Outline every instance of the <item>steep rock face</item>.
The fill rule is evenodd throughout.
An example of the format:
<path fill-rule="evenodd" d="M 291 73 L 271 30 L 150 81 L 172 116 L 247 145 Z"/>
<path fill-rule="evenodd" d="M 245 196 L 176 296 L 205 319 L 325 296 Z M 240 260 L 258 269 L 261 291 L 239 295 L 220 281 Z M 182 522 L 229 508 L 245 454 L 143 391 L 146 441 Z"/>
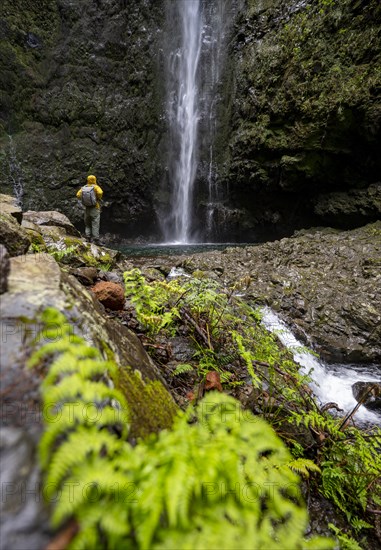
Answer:
<path fill-rule="evenodd" d="M 297 228 L 328 223 L 342 229 L 362 225 L 381 217 L 379 197 L 381 164 L 379 155 L 381 106 L 381 10 L 378 0 L 231 0 L 234 33 L 229 35 L 222 79 L 214 90 L 218 105 L 214 119 L 200 124 L 201 146 L 195 201 L 200 219 L 206 219 L 209 199 L 207 182 L 211 160 L 204 133 L 216 127 L 212 153 L 218 175 L 213 222 L 220 240 L 253 240 L 284 236 Z M 101 231 L 114 230 L 134 238 L 139 235 L 160 238 L 155 210 L 170 200 L 159 184 L 166 179 L 166 133 L 164 91 L 164 0 L 2 0 L 0 8 L 0 184 L 8 193 L 13 189 L 24 209 L 61 211 L 80 224 L 82 215 L 74 194 L 89 173 L 95 173 L 105 193 Z M 210 75 L 210 67 L 202 66 L 203 87 Z M 349 199 L 351 208 L 342 205 Z"/>
<path fill-rule="evenodd" d="M 160 177 L 162 168 L 160 162 L 162 80 L 158 58 L 163 13 L 161 0 L 80 0 L 73 2 L 66 0 L 4 0 L 1 4 L 0 25 L 4 39 L 0 42 L 1 65 L 0 146 L 0 183 L 8 192 L 12 188 L 23 187 L 23 209 L 63 211 L 74 223 L 83 217 L 75 199 L 75 191 L 84 184 L 87 173 L 95 173 L 104 191 L 105 207 L 102 219 L 105 228 L 112 223 L 124 224 L 126 230 L 138 233 L 142 226 L 154 230 L 152 198 L 153 185 Z"/>
<path fill-rule="evenodd" d="M 254 239 L 261 228 L 277 230 L 280 235 L 296 228 L 329 223 L 342 228 L 352 228 L 380 218 L 381 206 L 372 200 L 375 185 L 380 188 L 381 159 L 379 152 L 381 133 L 381 6 L 377 0 L 352 0 L 332 1 L 248 0 L 236 29 L 236 40 L 232 53 L 236 61 L 236 86 L 232 115 L 232 130 L 229 142 L 229 157 L 221 168 L 222 179 L 230 185 L 228 221 L 233 235 L 242 232 Z M 347 209 L 337 208 L 337 191 L 352 204 L 351 213 Z M 331 200 L 336 206 L 329 207 Z"/>

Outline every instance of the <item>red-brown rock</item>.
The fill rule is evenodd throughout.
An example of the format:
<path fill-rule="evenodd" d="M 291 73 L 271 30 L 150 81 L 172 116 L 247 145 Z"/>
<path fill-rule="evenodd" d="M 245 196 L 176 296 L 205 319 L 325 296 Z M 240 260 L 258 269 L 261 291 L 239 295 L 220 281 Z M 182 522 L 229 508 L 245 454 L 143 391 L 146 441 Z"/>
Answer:
<path fill-rule="evenodd" d="M 91 288 L 99 301 L 107 308 L 113 310 L 120 310 L 124 308 L 125 301 L 124 290 L 123 286 L 120 284 L 109 282 L 99 282 Z"/>

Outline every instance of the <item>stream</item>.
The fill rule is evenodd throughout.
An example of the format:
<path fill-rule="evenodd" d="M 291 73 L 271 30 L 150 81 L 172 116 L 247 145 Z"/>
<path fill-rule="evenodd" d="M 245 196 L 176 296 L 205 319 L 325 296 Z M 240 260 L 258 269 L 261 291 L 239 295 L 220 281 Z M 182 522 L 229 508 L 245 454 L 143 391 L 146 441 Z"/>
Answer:
<path fill-rule="evenodd" d="M 335 402 L 347 414 L 358 404 L 352 393 L 352 385 L 359 381 L 380 381 L 380 377 L 376 374 L 376 370 L 370 365 L 358 365 L 328 364 L 312 354 L 305 351 L 302 343 L 295 337 L 287 326 L 270 308 L 264 307 L 262 311 L 263 316 L 262 321 L 266 328 L 271 332 L 276 334 L 283 344 L 293 352 L 295 361 L 301 365 L 305 374 L 311 373 L 312 381 L 311 386 L 322 405 L 329 402 Z M 361 405 L 354 417 L 355 421 L 362 424 L 374 424 L 381 425 L 381 414 L 368 410 Z"/>
<path fill-rule="evenodd" d="M 294 360 L 302 366 L 302 371 L 306 374 L 310 373 L 312 379 L 311 386 L 321 405 L 330 402 L 336 403 L 343 411 L 343 415 L 349 413 L 356 406 L 357 402 L 352 393 L 352 384 L 361 381 L 368 382 L 372 381 L 379 382 L 380 376 L 376 366 L 369 364 L 348 364 L 336 363 L 328 364 L 314 354 L 309 352 L 302 342 L 298 340 L 280 317 L 268 307 L 262 307 L 263 323 L 270 332 L 276 333 L 281 342 L 293 352 Z M 145 257 L 187 255 L 216 250 L 223 250 L 230 246 L 245 246 L 245 244 L 221 243 L 207 243 L 193 244 L 166 243 L 160 244 L 143 246 L 139 245 L 123 248 L 122 252 L 130 256 Z M 356 422 L 364 426 L 371 424 L 381 425 L 381 413 L 369 410 L 361 405 L 354 417 Z M 185 274 L 182 269 L 173 268 L 168 278 L 174 278 Z"/>

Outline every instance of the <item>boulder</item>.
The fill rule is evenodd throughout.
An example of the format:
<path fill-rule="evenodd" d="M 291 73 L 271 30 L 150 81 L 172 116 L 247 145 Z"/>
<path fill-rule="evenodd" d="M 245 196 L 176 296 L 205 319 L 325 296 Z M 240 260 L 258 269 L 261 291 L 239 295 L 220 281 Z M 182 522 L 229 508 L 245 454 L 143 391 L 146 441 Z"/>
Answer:
<path fill-rule="evenodd" d="M 352 389 L 353 395 L 357 401 L 362 403 L 367 409 L 374 410 L 381 410 L 381 383 L 374 381 L 359 381 L 352 385 Z"/>
<path fill-rule="evenodd" d="M 10 269 L 10 263 L 8 251 L 4 245 L 0 245 L 0 295 L 7 291 L 8 287 L 8 277 Z"/>
<path fill-rule="evenodd" d="M 75 276 L 82 284 L 86 286 L 90 286 L 94 284 L 97 277 L 98 272 L 96 268 L 94 267 L 81 267 L 79 268 L 73 269 L 71 270 L 71 274 Z"/>
<path fill-rule="evenodd" d="M 5 397 L 2 413 L 7 412 L 2 418 L 2 425 L 27 427 L 40 425 L 39 405 L 40 399 L 39 388 L 43 373 L 25 367 L 26 361 L 35 348 L 44 343 L 42 338 L 36 338 L 41 331 L 40 314 L 47 307 L 53 307 L 62 312 L 72 326 L 75 333 L 85 337 L 88 343 L 100 349 L 106 358 L 113 358 L 120 367 L 120 383 L 131 407 L 131 437 L 147 435 L 151 431 L 157 431 L 171 424 L 176 408 L 158 368 L 147 354 L 137 336 L 117 321 L 106 318 L 101 307 L 92 293 L 88 291 L 72 276 L 64 272 L 51 255 L 42 253 L 19 256 L 10 260 L 10 272 L 8 280 L 8 291 L 1 295 L 1 320 L 2 342 L 0 357 L 2 369 L 2 390 Z"/>
<path fill-rule="evenodd" d="M 25 219 L 23 219 L 21 223 L 21 226 L 26 230 L 31 230 L 37 232 L 41 232 L 40 226 L 36 224 Z"/>
<path fill-rule="evenodd" d="M 52 537 L 52 532 L 50 528 L 49 513 L 48 507 L 39 493 L 38 488 L 41 484 L 40 470 L 35 457 L 38 455 L 37 440 L 30 428 L 28 430 L 20 428 L 2 426 L 0 430 L 0 454 L 2 469 L 1 534 L 1 548 L 5 550 L 7 548 L 36 550 L 47 547 L 48 542 Z"/>
<path fill-rule="evenodd" d="M 2 396 L 1 419 L 1 440 L 0 455 L 2 467 L 1 538 L 1 548 L 25 549 L 36 550 L 47 547 L 54 534 L 50 529 L 51 501 L 46 505 L 42 494 L 43 482 L 38 462 L 38 447 L 43 428 L 40 392 L 40 386 L 45 374 L 46 366 L 42 365 L 33 369 L 26 368 L 26 361 L 35 349 L 52 339 L 41 335 L 40 313 L 47 307 L 54 307 L 65 315 L 75 334 L 84 337 L 89 344 L 99 349 L 105 359 L 114 360 L 120 368 L 119 373 L 118 387 L 125 395 L 129 404 L 131 421 L 130 434 L 131 443 L 138 438 L 171 426 L 177 409 L 157 367 L 145 351 L 137 336 L 120 323 L 106 318 L 97 300 L 72 276 L 63 271 L 50 254 L 29 254 L 11 258 L 8 291 L 1 295 L 1 325 L 2 343 L 0 351 Z"/>
<path fill-rule="evenodd" d="M 20 224 L 22 221 L 23 216 L 21 208 L 18 206 L 16 198 L 10 195 L 0 194 L 0 214 L 7 214 L 13 216 Z"/>
<path fill-rule="evenodd" d="M 46 245 L 50 245 L 62 239 L 67 236 L 67 232 L 65 228 L 61 226 L 47 225 L 42 225 L 38 227 L 41 234 Z"/>
<path fill-rule="evenodd" d="M 7 249 L 10 256 L 15 256 L 25 254 L 30 246 L 31 240 L 26 232 L 12 215 L 1 211 L 0 214 L 0 244 L 3 244 Z"/>
<path fill-rule="evenodd" d="M 99 277 L 100 279 L 106 281 L 116 283 L 123 284 L 123 277 L 119 274 L 115 272 L 109 271 L 105 271 L 101 273 L 100 272 Z"/>
<path fill-rule="evenodd" d="M 39 226 L 53 226 L 60 227 L 66 230 L 66 235 L 76 236 L 80 236 L 79 232 L 74 226 L 71 222 L 68 217 L 61 213 L 56 211 L 28 211 L 23 214 L 23 220 L 30 222 Z"/>
<path fill-rule="evenodd" d="M 92 287 L 92 291 L 100 302 L 107 308 L 113 310 L 123 310 L 125 302 L 124 288 L 121 284 L 110 282 L 102 282 L 97 283 L 96 285 Z"/>

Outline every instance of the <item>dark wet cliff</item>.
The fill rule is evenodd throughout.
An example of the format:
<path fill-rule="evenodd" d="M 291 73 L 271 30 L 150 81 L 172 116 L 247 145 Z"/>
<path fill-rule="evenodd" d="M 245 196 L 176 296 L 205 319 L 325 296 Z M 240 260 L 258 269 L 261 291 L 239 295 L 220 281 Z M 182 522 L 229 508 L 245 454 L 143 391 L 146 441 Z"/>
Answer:
<path fill-rule="evenodd" d="M 253 235 L 260 226 L 287 232 L 299 226 L 326 225 L 350 228 L 381 217 L 381 6 L 377 0 L 306 1 L 272 0 L 248 0 L 246 12 L 242 12 L 235 29 L 235 38 L 231 54 L 234 59 L 235 87 L 229 142 L 223 172 L 230 191 L 229 204 L 237 218 L 237 225 Z"/>
<path fill-rule="evenodd" d="M 0 14 L 1 34 L 1 101 L 0 168 L 2 185 L 13 184 L 18 177 L 24 184 L 24 204 L 25 208 L 60 209 L 76 221 L 82 216 L 73 199 L 75 191 L 83 182 L 88 173 L 95 172 L 105 192 L 106 203 L 103 219 L 129 226 L 149 225 L 152 230 L 152 182 L 159 180 L 162 167 L 160 154 L 162 87 L 158 50 L 163 14 L 161 1 L 124 0 L 3 0 Z"/>
<path fill-rule="evenodd" d="M 218 109 L 215 156 L 218 167 L 217 185 L 223 190 L 220 210 L 215 213 L 220 238 L 231 240 L 264 238 L 288 234 L 300 227 L 331 225 L 345 228 L 359 226 L 380 217 L 381 207 L 381 10 L 378 0 L 307 1 L 287 0 L 246 0 L 240 7 L 233 24 L 221 86 L 222 100 Z M 24 209 L 59 209 L 77 223 L 82 215 L 73 196 L 87 174 L 94 171 L 105 192 L 103 227 L 125 235 L 161 239 L 156 211 L 167 163 L 163 45 L 164 0 L 2 0 L 0 10 L 0 180 L 2 191 L 22 188 Z M 197 188 L 198 200 L 203 201 L 202 176 Z"/>

